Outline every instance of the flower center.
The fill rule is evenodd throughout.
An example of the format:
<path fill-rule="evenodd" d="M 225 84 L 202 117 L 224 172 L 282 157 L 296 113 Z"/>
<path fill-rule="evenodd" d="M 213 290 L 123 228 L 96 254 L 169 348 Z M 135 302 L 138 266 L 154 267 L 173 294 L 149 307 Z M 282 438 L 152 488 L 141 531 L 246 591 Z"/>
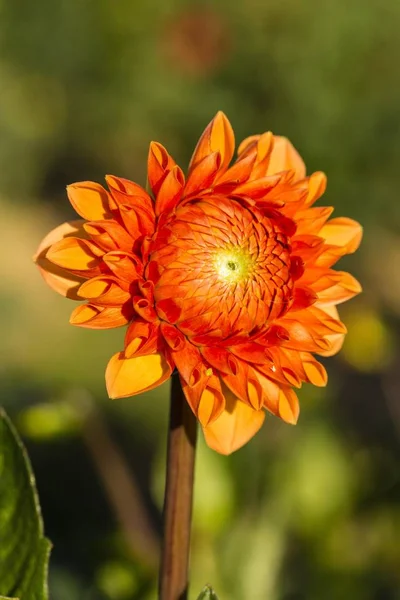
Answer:
<path fill-rule="evenodd" d="M 236 283 L 244 280 L 254 272 L 255 262 L 247 252 L 241 248 L 234 247 L 224 250 L 220 250 L 216 251 L 213 261 L 213 266 L 217 274 L 218 278 L 221 282 L 232 283 Z"/>
<path fill-rule="evenodd" d="M 216 197 L 193 201 L 178 208 L 175 214 L 160 227 L 150 249 L 150 262 L 157 266 L 154 293 L 156 309 L 161 319 L 171 322 L 195 342 L 205 335 L 214 336 L 218 339 L 239 335 L 245 336 L 257 329 L 265 327 L 274 319 L 284 314 L 288 308 L 292 297 L 293 282 L 290 275 L 290 250 L 287 237 L 271 219 L 242 205 L 239 201 L 222 197 Z"/>

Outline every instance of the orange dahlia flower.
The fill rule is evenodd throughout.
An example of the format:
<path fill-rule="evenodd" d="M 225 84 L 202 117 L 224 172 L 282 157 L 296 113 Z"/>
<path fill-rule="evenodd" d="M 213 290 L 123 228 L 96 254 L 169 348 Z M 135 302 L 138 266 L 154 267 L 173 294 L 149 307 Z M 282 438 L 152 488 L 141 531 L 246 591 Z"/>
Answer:
<path fill-rule="evenodd" d="M 187 401 L 201 423 L 208 445 L 226 455 L 246 443 L 262 426 L 266 409 L 290 424 L 297 421 L 300 407 L 294 389 L 306 382 L 323 387 L 327 380 L 326 370 L 312 355 L 330 356 L 340 349 L 346 331 L 335 306 L 360 292 L 360 284 L 349 274 L 331 269 L 339 258 L 358 249 L 362 232 L 359 223 L 347 218 L 330 219 L 332 207 L 311 207 L 325 190 L 326 178 L 320 171 L 307 177 L 302 159 L 288 140 L 270 133 L 248 137 L 239 145 L 237 159 L 231 164 L 234 151 L 234 133 L 226 116 L 219 112 L 201 135 L 186 176 L 161 144 L 151 142 L 148 160 L 148 192 L 136 183 L 112 176 L 106 177 L 108 190 L 94 182 L 75 183 L 67 188 L 69 200 L 82 219 L 66 223 L 53 230 L 41 243 L 35 258 L 47 283 L 62 295 L 85 302 L 74 309 L 70 322 L 78 326 L 99 329 L 127 326 L 124 349 L 112 357 L 106 369 L 106 384 L 110 398 L 131 396 L 159 386 L 177 369 Z"/>

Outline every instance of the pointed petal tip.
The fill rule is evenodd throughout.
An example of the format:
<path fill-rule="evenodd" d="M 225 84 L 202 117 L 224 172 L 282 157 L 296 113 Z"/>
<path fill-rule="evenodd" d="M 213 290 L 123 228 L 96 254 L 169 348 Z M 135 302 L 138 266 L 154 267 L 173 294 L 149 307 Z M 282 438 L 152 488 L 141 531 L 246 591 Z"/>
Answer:
<path fill-rule="evenodd" d="M 106 384 L 107 392 L 110 398 L 120 398 L 133 396 L 152 389 L 162 384 L 171 376 L 172 370 L 163 355 L 158 353 L 129 358 L 125 358 L 124 352 L 118 352 L 110 360 L 106 369 Z"/>

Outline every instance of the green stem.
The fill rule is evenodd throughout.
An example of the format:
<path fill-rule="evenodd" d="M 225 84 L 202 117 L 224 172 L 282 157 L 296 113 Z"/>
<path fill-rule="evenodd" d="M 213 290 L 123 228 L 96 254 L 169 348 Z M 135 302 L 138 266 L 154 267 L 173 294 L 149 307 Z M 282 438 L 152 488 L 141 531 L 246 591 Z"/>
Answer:
<path fill-rule="evenodd" d="M 159 582 L 159 600 L 187 600 L 188 590 L 188 571 L 193 493 L 195 455 L 197 432 L 197 421 L 186 400 L 178 376 L 174 375 L 172 379 L 171 389 L 170 416 L 168 434 L 166 482 L 164 502 L 164 532 Z"/>

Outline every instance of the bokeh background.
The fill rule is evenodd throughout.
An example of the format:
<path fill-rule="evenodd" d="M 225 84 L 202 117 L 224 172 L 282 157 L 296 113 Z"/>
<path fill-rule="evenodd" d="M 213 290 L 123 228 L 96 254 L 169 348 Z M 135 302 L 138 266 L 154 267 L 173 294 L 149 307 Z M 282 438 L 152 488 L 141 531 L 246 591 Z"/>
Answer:
<path fill-rule="evenodd" d="M 50 572 L 51 600 L 154 600 L 161 517 L 169 385 L 135 398 L 113 401 L 106 399 L 103 370 L 110 355 L 122 347 L 123 331 L 99 332 L 70 327 L 68 319 L 72 304 L 48 290 L 30 260 L 40 240 L 51 227 L 72 216 L 64 191 L 67 183 L 87 179 L 101 181 L 107 172 L 144 183 L 147 148 L 151 138 L 164 144 L 181 164 L 186 164 L 198 136 L 219 108 L 228 113 L 239 139 L 268 129 L 288 136 L 303 155 L 310 170 L 326 170 L 329 183 L 324 203 L 336 205 L 336 216 L 347 215 L 364 223 L 365 237 L 360 253 L 341 262 L 362 281 L 365 293 L 341 309 L 349 331 L 342 354 L 327 363 L 330 379 L 327 389 L 301 389 L 302 415 L 295 429 L 271 416 L 254 441 L 228 459 L 211 452 L 201 440 L 198 456 L 192 555 L 192 598 L 210 581 L 222 600 L 390 600 L 400 599 L 400 212 L 400 0 L 218 0 L 211 2 L 104 0 L 0 0 L 0 184 L 1 250 L 0 256 L 1 400 L 26 441 L 36 474 L 47 534 L 54 543 Z"/>

